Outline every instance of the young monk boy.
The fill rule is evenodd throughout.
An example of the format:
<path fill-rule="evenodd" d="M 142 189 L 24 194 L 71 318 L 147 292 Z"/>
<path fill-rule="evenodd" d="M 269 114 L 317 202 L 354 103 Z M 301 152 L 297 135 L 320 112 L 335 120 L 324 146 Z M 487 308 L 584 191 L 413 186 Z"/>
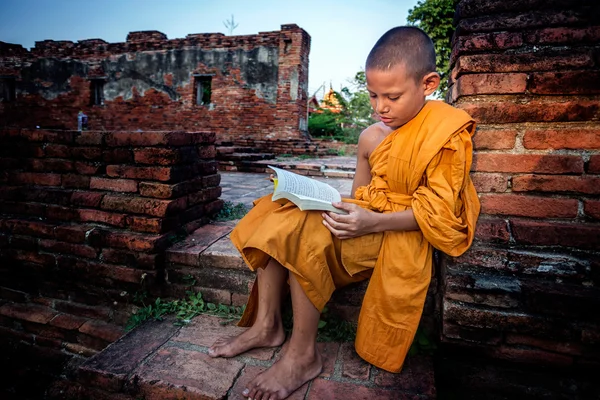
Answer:
<path fill-rule="evenodd" d="M 302 212 L 292 203 L 281 205 L 266 196 L 256 201 L 255 206 L 240 222 L 230 237 L 251 269 L 257 271 L 257 278 L 240 325 L 251 327 L 237 337 L 220 339 L 208 350 L 212 357 L 231 357 L 256 347 L 280 346 L 285 339 L 281 316 L 281 300 L 288 281 L 290 286 L 293 312 L 293 329 L 288 347 L 279 360 L 248 384 L 243 394 L 252 399 L 284 399 L 303 384 L 319 375 L 322 367 L 321 357 L 315 346 L 320 313 L 335 289 L 370 278 L 359 317 L 355 348 L 360 356 L 377 367 L 393 372 L 399 372 L 413 340 L 421 315 L 432 270 L 433 247 L 453 256 L 461 254 L 471 245 L 480 204 L 469 175 L 472 159 L 471 137 L 475 128 L 474 121 L 465 113 L 439 101 L 427 101 L 426 97 L 437 89 L 441 78 L 435 71 L 435 54 L 432 40 L 416 27 L 397 27 L 384 34 L 371 50 L 366 62 L 366 80 L 372 106 L 380 120 L 363 131 L 359 139 L 356 171 L 352 189 L 354 197 L 334 206 L 347 211 L 347 215 L 314 211 Z"/>

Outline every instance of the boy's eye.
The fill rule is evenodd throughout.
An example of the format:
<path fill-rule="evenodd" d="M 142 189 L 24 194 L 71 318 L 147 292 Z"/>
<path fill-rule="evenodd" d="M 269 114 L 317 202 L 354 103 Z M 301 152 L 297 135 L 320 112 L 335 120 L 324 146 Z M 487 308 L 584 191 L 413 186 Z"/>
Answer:
<path fill-rule="evenodd" d="M 395 101 L 399 99 L 400 96 L 396 96 L 398 97 L 389 97 L 389 98 L 391 101 Z"/>
<path fill-rule="evenodd" d="M 377 97 L 375 94 L 371 94 L 370 92 L 369 97 L 373 98 Z"/>

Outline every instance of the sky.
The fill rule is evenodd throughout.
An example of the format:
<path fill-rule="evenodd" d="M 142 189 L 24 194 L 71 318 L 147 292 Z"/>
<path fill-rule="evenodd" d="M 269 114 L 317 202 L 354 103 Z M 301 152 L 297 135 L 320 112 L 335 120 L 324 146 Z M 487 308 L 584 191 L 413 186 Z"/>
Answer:
<path fill-rule="evenodd" d="M 29 49 L 35 46 L 35 42 L 49 39 L 75 41 L 97 38 L 110 42 L 125 42 L 128 33 L 134 31 L 157 30 L 167 35 L 168 39 L 181 38 L 194 33 L 230 33 L 223 23 L 233 17 L 238 25 L 232 35 L 243 35 L 280 30 L 282 24 L 296 23 L 311 35 L 311 48 L 309 62 L 309 96 L 316 93 L 319 100 L 330 85 L 338 91 L 349 83 L 356 73 L 363 68 L 366 56 L 378 38 L 390 28 L 406 24 L 407 12 L 417 4 L 418 0 L 191 0 L 18 0 L 0 0 L 0 13 L 3 17 L 0 26 L 0 41 L 17 44 Z"/>

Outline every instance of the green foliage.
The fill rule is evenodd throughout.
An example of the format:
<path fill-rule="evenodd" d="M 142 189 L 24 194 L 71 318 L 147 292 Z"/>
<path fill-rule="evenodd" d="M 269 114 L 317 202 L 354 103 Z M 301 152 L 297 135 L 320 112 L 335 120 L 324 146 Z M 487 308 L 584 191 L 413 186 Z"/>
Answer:
<path fill-rule="evenodd" d="M 451 42 L 454 31 L 453 21 L 456 7 L 458 0 L 420 0 L 414 8 L 409 10 L 407 21 L 412 24 L 424 30 L 432 38 L 436 52 L 436 64 L 442 79 L 440 86 L 436 93 L 443 98 L 446 94 L 448 89 L 449 61 L 451 52 Z"/>
<path fill-rule="evenodd" d="M 432 355 L 437 348 L 436 344 L 430 340 L 420 327 L 418 329 L 410 349 L 408 353 L 409 356 L 418 354 L 427 355 Z"/>
<path fill-rule="evenodd" d="M 142 307 L 130 317 L 126 325 L 126 329 L 130 330 L 138 326 L 148 320 L 161 320 L 167 315 L 175 314 L 176 320 L 175 325 L 184 325 L 190 322 L 192 318 L 201 314 L 215 315 L 226 319 L 224 323 L 239 319 L 243 313 L 245 307 L 239 307 L 205 302 L 200 292 L 187 291 L 188 298 L 169 301 L 164 301 L 159 297 L 151 304 Z"/>
<path fill-rule="evenodd" d="M 340 136 L 343 132 L 341 125 L 342 122 L 340 114 L 333 112 L 327 109 L 320 109 L 320 112 L 313 113 L 309 116 L 308 125 L 308 130 L 311 135 L 317 137 L 333 137 Z"/>
<path fill-rule="evenodd" d="M 216 221 L 226 221 L 238 219 L 242 218 L 248 211 L 248 209 L 243 203 L 239 203 L 235 204 L 229 201 L 225 201 L 223 207 L 220 211 L 215 218 Z"/>
<path fill-rule="evenodd" d="M 317 340 L 321 342 L 349 342 L 354 341 L 356 334 L 356 325 L 348 321 L 340 319 L 340 318 L 331 314 L 326 306 L 321 314 L 320 320 L 318 326 L 318 331 Z M 293 328 L 293 317 L 291 303 L 289 301 L 284 304 L 282 315 L 284 329 L 289 335 Z"/>

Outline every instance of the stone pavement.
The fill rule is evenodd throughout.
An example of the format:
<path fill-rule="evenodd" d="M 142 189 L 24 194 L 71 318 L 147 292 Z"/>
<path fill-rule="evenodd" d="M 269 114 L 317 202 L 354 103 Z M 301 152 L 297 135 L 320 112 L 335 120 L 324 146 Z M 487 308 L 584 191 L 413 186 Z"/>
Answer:
<path fill-rule="evenodd" d="M 248 206 L 252 206 L 252 201 L 273 191 L 273 184 L 269 179 L 269 173 L 256 173 L 234 172 L 220 171 L 222 192 L 221 198 L 226 201 L 230 201 L 234 203 L 242 203 Z M 312 178 L 327 183 L 338 190 L 344 196 L 349 196 L 351 191 L 352 183 L 352 179 L 346 178 L 339 178 L 320 176 L 313 176 Z"/>
<path fill-rule="evenodd" d="M 256 349 L 231 359 L 213 359 L 207 355 L 207 348 L 219 337 L 239 334 L 243 330 L 217 317 L 201 315 L 197 317 L 188 325 L 181 327 L 173 325 L 173 320 L 155 321 L 147 323 L 131 332 L 97 355 L 89 359 L 79 368 L 78 381 L 76 385 L 53 388 L 53 394 L 58 398 L 94 398 L 128 400 L 199 399 L 244 399 L 241 393 L 248 382 L 275 362 L 280 354 L 281 348 Z M 422 356 L 408 357 L 402 374 L 392 374 L 373 367 L 358 357 L 351 343 L 318 343 L 323 359 L 323 372 L 314 380 L 304 385 L 290 396 L 290 400 L 364 400 L 379 399 L 383 400 L 434 399 L 436 395 L 431 358 Z"/>

